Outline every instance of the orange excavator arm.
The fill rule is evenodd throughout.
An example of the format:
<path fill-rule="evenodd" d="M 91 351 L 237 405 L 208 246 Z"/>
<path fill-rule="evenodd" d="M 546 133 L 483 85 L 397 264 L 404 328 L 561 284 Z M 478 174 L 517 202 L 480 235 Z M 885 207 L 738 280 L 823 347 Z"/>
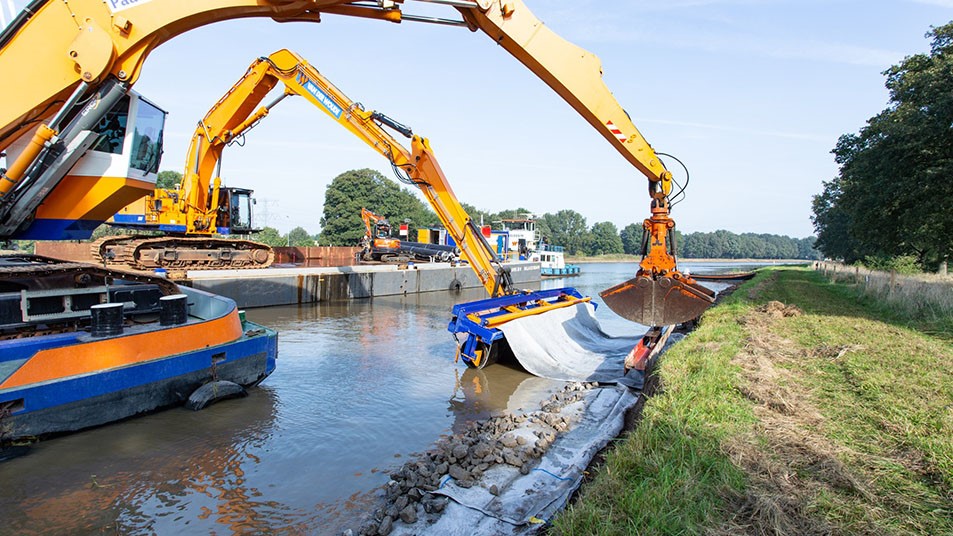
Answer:
<path fill-rule="evenodd" d="M 379 221 L 379 217 L 375 214 L 367 209 L 362 207 L 361 217 L 366 229 L 365 238 L 367 240 L 372 240 L 375 234 L 372 230 L 371 221 L 375 222 Z"/>
<path fill-rule="evenodd" d="M 279 82 L 284 85 L 283 95 L 300 95 L 389 161 L 403 182 L 419 188 L 487 290 L 494 298 L 510 290 L 511 280 L 496 255 L 458 200 L 435 158 L 427 140 L 412 133 L 411 129 L 376 111 L 366 110 L 335 86 L 314 67 L 296 53 L 283 49 L 254 61 L 244 75 L 216 106 L 222 114 L 243 125 L 267 114 L 268 107 L 260 109 L 246 120 L 242 120 L 241 114 L 248 115 L 250 99 L 253 107 L 265 97 L 257 91 L 258 87 L 274 88 Z M 379 217 L 363 208 L 362 215 L 368 237 L 374 238 L 369 222 Z M 383 126 L 388 127 L 412 140 L 410 149 L 403 146 Z"/>
<path fill-rule="evenodd" d="M 601 80 L 601 64 L 594 55 L 566 41 L 544 26 L 521 0 L 425 0 L 457 9 L 463 21 L 406 15 L 400 7 L 412 0 L 380 0 L 371 3 L 340 0 L 206 0 L 199 2 L 172 0 L 35 0 L 0 33 L 0 73 L 16 73 L 17 83 L 0 85 L 0 152 L 30 131 L 33 138 L 12 162 L 0 179 L 0 236 L 8 235 L 17 225 L 7 220 L 17 196 L 8 195 L 38 175 L 37 168 L 52 166 L 50 155 L 61 153 L 77 133 L 62 131 L 76 114 L 104 114 L 106 110 L 96 110 L 100 102 L 111 103 L 134 84 L 149 53 L 168 39 L 206 24 L 235 18 L 268 17 L 279 22 L 319 22 L 323 13 L 362 17 L 393 22 L 410 20 L 465 25 L 488 35 L 556 91 L 648 179 L 653 215 L 646 222 L 646 232 L 651 238 L 639 272 L 656 291 L 662 283 L 681 292 L 695 283 L 673 269 L 674 255 L 663 231 L 674 225 L 668 216 L 672 177 Z M 679 315 L 624 315 L 646 323 L 666 322 L 708 305 L 699 304 Z M 628 292 L 614 292 L 613 297 L 627 296 Z M 657 308 L 643 300 L 647 310 Z"/>
<path fill-rule="evenodd" d="M 601 296 L 607 305 L 621 316 L 648 326 L 660 326 L 688 321 L 700 315 L 714 300 L 714 294 L 677 270 L 674 237 L 675 222 L 670 216 L 669 196 L 672 191 L 672 176 L 602 80 L 601 62 L 595 55 L 565 40 L 546 27 L 520 0 L 503 0 L 498 2 L 478 1 L 479 9 L 457 7 L 472 29 L 482 31 L 521 62 L 562 97 L 626 159 L 647 178 L 651 217 L 644 220 L 643 256 L 636 277 L 602 292 Z"/>

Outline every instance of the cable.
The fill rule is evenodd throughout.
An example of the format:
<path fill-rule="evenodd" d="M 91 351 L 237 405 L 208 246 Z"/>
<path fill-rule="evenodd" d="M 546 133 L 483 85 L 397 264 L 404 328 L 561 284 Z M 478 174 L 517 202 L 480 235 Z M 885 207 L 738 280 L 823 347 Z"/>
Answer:
<path fill-rule="evenodd" d="M 426 184 L 420 181 L 416 181 L 409 176 L 406 171 L 403 170 L 397 165 L 392 161 L 391 162 L 393 171 L 399 182 L 409 185 L 416 186 L 420 184 Z"/>
<path fill-rule="evenodd" d="M 656 154 L 661 157 L 662 156 L 670 157 L 680 164 L 686 174 L 686 178 L 683 186 L 673 179 L 673 181 L 679 188 L 678 192 L 670 196 L 670 206 L 673 206 L 684 200 L 687 195 L 685 191 L 690 182 L 690 174 L 686 165 L 679 159 L 673 155 L 667 153 L 657 152 Z"/>

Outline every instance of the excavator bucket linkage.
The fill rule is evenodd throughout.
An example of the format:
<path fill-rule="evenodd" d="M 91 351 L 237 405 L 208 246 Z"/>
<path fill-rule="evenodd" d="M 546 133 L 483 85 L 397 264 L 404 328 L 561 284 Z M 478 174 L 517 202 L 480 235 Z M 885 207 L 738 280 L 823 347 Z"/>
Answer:
<path fill-rule="evenodd" d="M 554 309 L 571 306 L 590 301 L 590 297 L 584 297 L 573 287 L 538 291 L 523 291 L 498 297 L 458 304 L 453 307 L 451 320 L 447 328 L 458 341 L 458 349 L 459 355 L 469 367 L 482 368 L 495 362 L 499 343 L 504 336 L 499 326 L 518 318 L 545 313 Z"/>

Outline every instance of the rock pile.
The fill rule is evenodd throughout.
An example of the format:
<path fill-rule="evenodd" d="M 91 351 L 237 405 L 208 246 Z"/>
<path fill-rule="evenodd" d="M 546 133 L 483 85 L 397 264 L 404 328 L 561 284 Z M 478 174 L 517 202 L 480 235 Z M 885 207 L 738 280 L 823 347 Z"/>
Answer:
<path fill-rule="evenodd" d="M 360 536 L 386 536 L 391 533 L 397 520 L 406 524 L 415 524 L 421 513 L 439 515 L 450 501 L 447 497 L 434 493 L 452 478 L 458 487 L 469 488 L 478 484 L 484 472 L 497 465 L 506 464 L 518 469 L 525 476 L 563 431 L 569 430 L 571 420 L 559 412 L 568 405 L 580 401 L 597 383 L 568 383 L 564 388 L 540 403 L 541 410 L 519 415 L 505 414 L 470 423 L 464 432 L 441 440 L 434 448 L 406 463 L 391 474 L 391 479 L 384 488 L 384 505 L 376 509 L 372 516 L 359 531 Z M 502 493 L 495 484 L 487 489 L 493 496 Z"/>

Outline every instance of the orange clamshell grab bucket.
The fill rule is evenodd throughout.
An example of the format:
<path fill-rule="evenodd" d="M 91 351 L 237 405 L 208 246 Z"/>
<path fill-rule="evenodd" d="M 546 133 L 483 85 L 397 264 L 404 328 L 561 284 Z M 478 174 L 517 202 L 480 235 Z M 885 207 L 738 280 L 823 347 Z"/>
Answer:
<path fill-rule="evenodd" d="M 646 326 L 663 326 L 679 324 L 697 318 L 714 302 L 716 293 L 677 272 L 654 278 L 640 272 L 636 277 L 605 290 L 599 294 L 607 306 L 619 316 Z"/>

